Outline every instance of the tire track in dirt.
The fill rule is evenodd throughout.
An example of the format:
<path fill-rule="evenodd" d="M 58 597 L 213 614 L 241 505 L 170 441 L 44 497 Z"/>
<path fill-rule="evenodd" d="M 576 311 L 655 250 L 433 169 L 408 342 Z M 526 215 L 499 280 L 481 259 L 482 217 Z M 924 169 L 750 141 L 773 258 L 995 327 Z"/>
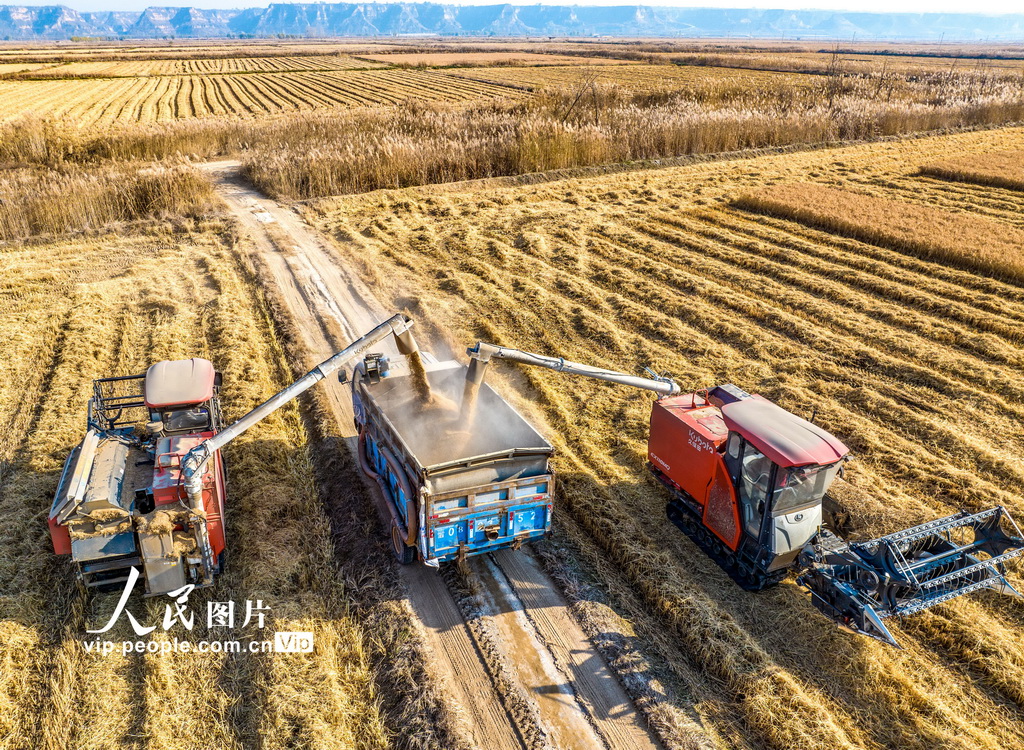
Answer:
<path fill-rule="evenodd" d="M 459 706 L 473 746 L 511 750 L 525 747 L 527 737 L 546 736 L 558 747 L 606 747 L 612 750 L 629 750 L 658 747 L 621 685 L 568 611 L 568 605 L 533 559 L 509 562 L 516 554 L 499 556 L 500 566 L 476 566 L 483 587 L 498 599 L 481 616 L 495 618 L 518 612 L 505 620 L 506 631 L 484 628 L 478 633 L 469 627 L 451 592 L 436 573 L 414 565 L 400 569 L 413 611 L 423 624 L 433 672 Z M 325 357 L 390 314 L 358 278 L 344 269 L 298 216 L 247 186 L 237 175 L 237 163 L 221 162 L 206 165 L 233 214 L 253 234 L 264 262 L 296 320 L 305 322 L 296 333 L 314 357 Z M 513 675 L 516 694 L 524 696 L 540 720 L 537 727 L 512 712 L 496 688 L 496 676 L 484 655 L 497 653 L 516 657 L 497 664 L 503 676 Z M 339 428 L 351 447 L 354 441 L 351 404 L 345 387 L 329 383 L 326 397 Z M 526 649 L 511 655 L 490 635 L 496 632 L 513 638 Z M 549 711 L 539 703 L 554 691 L 571 699 Z M 451 356 L 442 343 L 437 354 Z M 560 677 L 558 685 L 550 685 L 555 674 Z"/>
<path fill-rule="evenodd" d="M 333 329 L 350 340 L 387 316 L 355 279 L 345 277 L 344 273 L 327 258 L 311 231 L 293 214 L 241 182 L 236 176 L 237 164 L 230 162 L 206 165 L 216 178 L 218 190 L 242 225 L 248 229 L 295 319 L 308 322 L 297 330 L 307 348 L 315 357 L 324 358 L 339 348 Z M 472 746 L 502 750 L 522 750 L 519 735 L 494 690 L 491 677 L 467 629 L 462 614 L 442 581 L 430 571 L 412 567 L 401 569 L 412 610 L 420 620 L 432 662 L 429 667 L 459 705 Z M 345 388 L 336 382 L 326 386 L 327 399 L 341 434 L 351 442 L 355 435 L 351 404 Z M 351 295 L 330 295 L 328 289 L 343 290 Z M 282 231 L 266 231 L 274 224 Z M 356 308 L 356 301 L 364 303 L 361 309 Z"/>

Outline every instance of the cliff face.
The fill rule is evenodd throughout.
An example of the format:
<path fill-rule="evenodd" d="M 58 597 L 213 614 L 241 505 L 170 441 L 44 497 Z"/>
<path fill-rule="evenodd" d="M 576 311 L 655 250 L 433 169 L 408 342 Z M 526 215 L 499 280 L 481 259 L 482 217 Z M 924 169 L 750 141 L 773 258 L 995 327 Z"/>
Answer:
<path fill-rule="evenodd" d="M 79 12 L 63 6 L 0 6 L 0 38 L 16 40 L 62 39 L 74 36 L 116 36 L 132 38 L 302 35 L 315 36 L 386 36 L 416 34 L 494 36 L 718 36 L 888 39 L 1005 40 L 1024 39 L 1024 14 L 998 16 L 977 14 L 908 14 L 814 11 L 675 8 L 640 6 L 597 7 L 538 5 L 524 6 L 508 5 L 457 6 L 434 3 L 308 3 L 239 10 L 208 10 L 185 7 L 151 7 L 139 12 Z"/>

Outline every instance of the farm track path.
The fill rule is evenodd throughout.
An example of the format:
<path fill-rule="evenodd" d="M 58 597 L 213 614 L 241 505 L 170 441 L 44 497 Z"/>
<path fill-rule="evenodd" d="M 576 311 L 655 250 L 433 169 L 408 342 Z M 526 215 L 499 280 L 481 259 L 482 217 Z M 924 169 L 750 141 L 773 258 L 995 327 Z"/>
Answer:
<path fill-rule="evenodd" d="M 420 622 L 430 661 L 428 668 L 457 708 L 469 745 L 497 750 L 606 747 L 610 750 L 641 750 L 660 747 L 618 680 L 569 612 L 567 602 L 530 552 L 500 554 L 470 567 L 486 595 L 487 606 L 465 614 L 438 573 L 418 565 L 400 567 L 412 612 Z M 296 335 L 319 362 L 391 314 L 357 276 L 339 265 L 318 235 L 297 213 L 265 196 L 243 180 L 236 161 L 220 161 L 201 165 L 213 178 L 217 191 L 255 244 L 298 328 Z M 327 384 L 328 401 L 341 434 L 354 451 L 356 438 L 351 402 L 343 385 Z M 504 698 L 494 672 L 513 677 L 513 688 L 528 711 Z M 367 482 L 379 505 L 384 503 L 377 486 Z M 452 354 L 439 344 L 434 350 L 445 357 Z"/>

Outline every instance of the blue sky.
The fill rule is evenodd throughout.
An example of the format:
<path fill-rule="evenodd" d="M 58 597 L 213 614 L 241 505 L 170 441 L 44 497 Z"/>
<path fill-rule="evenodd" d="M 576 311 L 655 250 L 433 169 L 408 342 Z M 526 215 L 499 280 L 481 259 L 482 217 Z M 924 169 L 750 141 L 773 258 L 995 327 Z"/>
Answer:
<path fill-rule="evenodd" d="M 574 0 L 542 0 L 547 4 L 608 5 L 646 4 L 650 5 L 708 7 L 822 9 L 906 12 L 1024 13 L 1024 7 L 1020 0 L 975 0 L 969 3 L 962 0 L 810 0 L 701 0 L 691 3 L 669 0 Z M 27 0 L 0 0 L 0 3 L 35 5 L 63 4 L 78 10 L 140 10 L 150 5 L 213 8 L 263 7 L 270 3 L 239 0 L 155 0 L 151 2 L 134 2 L 130 0 Z M 436 0 L 456 4 L 497 4 L 503 0 Z M 535 4 L 538 0 L 508 0 L 514 4 Z"/>

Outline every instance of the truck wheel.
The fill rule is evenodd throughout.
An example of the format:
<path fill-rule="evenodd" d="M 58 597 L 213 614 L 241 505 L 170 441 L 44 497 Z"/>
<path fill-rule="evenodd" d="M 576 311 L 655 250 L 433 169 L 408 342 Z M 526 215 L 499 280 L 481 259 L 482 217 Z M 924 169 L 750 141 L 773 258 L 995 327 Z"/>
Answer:
<path fill-rule="evenodd" d="M 405 543 L 403 534 L 396 523 L 392 522 L 391 527 L 391 545 L 393 554 L 399 563 L 405 565 L 411 564 L 415 560 L 416 554 L 415 548 L 407 546 Z"/>

